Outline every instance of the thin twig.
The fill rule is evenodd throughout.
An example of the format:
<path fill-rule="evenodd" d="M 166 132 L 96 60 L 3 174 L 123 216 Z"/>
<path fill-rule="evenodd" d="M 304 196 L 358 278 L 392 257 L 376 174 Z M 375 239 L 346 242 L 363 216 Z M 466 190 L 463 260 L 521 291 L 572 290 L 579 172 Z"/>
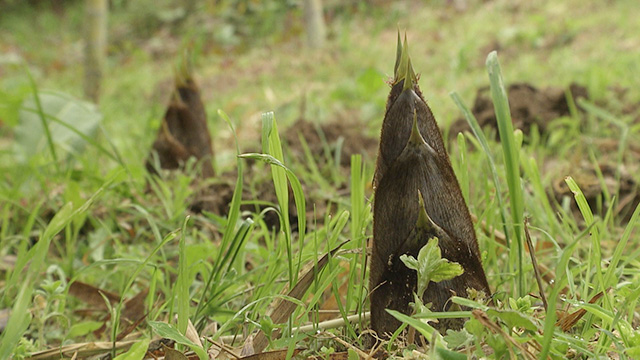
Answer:
<path fill-rule="evenodd" d="M 369 320 L 370 316 L 370 312 L 365 312 L 361 314 L 348 315 L 346 321 L 342 317 L 334 319 L 328 320 L 315 324 L 308 324 L 297 327 L 290 330 L 293 332 L 309 332 L 317 330 L 327 330 L 337 328 L 343 326 L 348 322 L 350 323 L 354 323 L 361 320 L 365 321 Z M 242 341 L 245 339 L 241 336 L 230 335 L 226 336 L 222 336 L 218 338 L 220 342 L 227 344 L 231 344 L 235 341 Z"/>
<path fill-rule="evenodd" d="M 241 357 L 236 354 L 223 342 L 217 342 L 211 338 L 209 337 L 203 337 L 212 344 L 219 348 L 220 350 L 225 352 L 232 356 L 232 357 L 236 359 L 240 359 Z"/>
<path fill-rule="evenodd" d="M 542 282 L 532 242 L 528 226 L 529 220 L 528 218 L 525 218 L 524 225 L 524 230 L 528 248 L 533 266 L 534 272 L 537 282 L 541 299 L 542 300 L 545 311 L 547 311 L 548 306 L 545 294 L 543 289 Z"/>
<path fill-rule="evenodd" d="M 330 338 L 338 342 L 344 346 L 352 349 L 359 355 L 361 359 L 370 359 L 371 355 L 366 353 L 360 349 L 342 339 L 334 334 L 329 333 L 327 332 L 323 332 L 322 335 L 325 335 Z"/>

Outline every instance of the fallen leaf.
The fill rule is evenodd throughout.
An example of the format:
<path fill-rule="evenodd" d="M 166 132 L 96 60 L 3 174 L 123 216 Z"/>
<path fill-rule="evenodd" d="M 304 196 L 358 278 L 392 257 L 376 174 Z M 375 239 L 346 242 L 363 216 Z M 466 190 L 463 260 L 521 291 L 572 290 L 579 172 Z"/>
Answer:
<path fill-rule="evenodd" d="M 122 314 L 123 317 L 132 321 L 137 321 L 141 316 L 141 314 L 145 314 L 145 306 L 144 302 L 148 294 L 148 288 L 141 291 L 135 296 L 125 301 Z"/>
<path fill-rule="evenodd" d="M 586 309 L 580 309 L 570 314 L 563 312 L 559 314 L 559 319 L 556 323 L 556 326 L 559 326 L 564 332 L 568 332 L 586 313 Z M 603 295 L 603 292 L 599 292 L 599 293 L 592 297 L 589 303 L 592 304 L 596 303 Z"/>
<path fill-rule="evenodd" d="M 187 329 L 185 335 L 185 336 L 195 344 L 199 346 L 199 347 L 203 347 L 203 345 L 201 341 L 197 331 L 192 323 L 190 319 L 189 318 L 188 323 Z"/>
<path fill-rule="evenodd" d="M 69 293 L 89 305 L 104 310 L 108 310 L 104 300 L 103 295 L 109 300 L 111 304 L 115 304 L 119 302 L 121 298 L 120 296 L 116 294 L 79 281 L 73 281 L 69 287 Z"/>
<path fill-rule="evenodd" d="M 123 339 L 137 328 L 140 323 L 146 318 L 148 314 L 143 314 L 139 319 L 128 326 L 119 334 L 117 336 L 115 341 L 119 341 Z"/>
<path fill-rule="evenodd" d="M 314 267 L 309 268 L 304 275 L 300 276 L 298 281 L 295 285 L 286 295 L 289 297 L 300 300 L 304 295 L 312 283 L 317 273 L 321 271 L 328 262 L 330 256 L 334 256 L 339 249 L 350 240 L 346 240 L 321 258 Z M 297 305 L 289 300 L 279 299 L 273 309 L 270 316 L 274 324 L 280 324 L 285 322 L 295 310 Z M 250 336 L 246 341 L 252 341 L 254 354 L 262 352 L 267 346 L 268 342 L 267 337 L 263 331 L 259 331 L 252 340 Z M 278 338 L 280 334 L 278 329 L 271 334 L 273 338 Z M 252 355 L 250 352 L 245 354 Z"/>
<path fill-rule="evenodd" d="M 181 352 L 169 347 L 165 346 L 163 346 L 165 353 L 165 360 L 187 360 L 188 358 L 186 355 Z"/>

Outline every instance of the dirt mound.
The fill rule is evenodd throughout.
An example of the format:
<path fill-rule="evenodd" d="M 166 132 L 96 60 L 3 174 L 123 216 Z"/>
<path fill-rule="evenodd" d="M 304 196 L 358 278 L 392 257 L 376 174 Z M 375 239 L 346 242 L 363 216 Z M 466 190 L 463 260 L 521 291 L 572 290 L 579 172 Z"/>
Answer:
<path fill-rule="evenodd" d="M 577 164 L 569 164 L 565 165 L 584 194 L 587 201 L 593 212 L 604 216 L 608 208 L 599 209 L 600 204 L 605 207 L 606 196 L 605 191 L 611 196 L 618 196 L 613 213 L 614 218 L 618 219 L 623 223 L 627 223 L 630 219 L 633 212 L 640 202 L 640 184 L 631 176 L 632 170 L 624 166 L 619 168 L 607 162 L 602 162 L 598 165 L 599 171 L 602 175 L 602 181 L 593 165 L 585 160 Z M 551 195 L 561 205 L 566 197 L 570 198 L 571 209 L 577 218 L 582 218 L 576 203 L 573 199 L 573 194 L 566 184 L 563 176 L 556 179 L 552 184 Z"/>
<path fill-rule="evenodd" d="M 519 128 L 526 134 L 530 133 L 531 127 L 535 124 L 541 133 L 545 133 L 550 122 L 560 117 L 570 115 L 570 110 L 567 95 L 571 95 L 575 104 L 578 98 L 589 98 L 587 89 L 580 85 L 573 83 L 566 89 L 551 87 L 540 89 L 526 83 L 516 83 L 509 86 L 507 91 L 512 120 L 515 128 Z M 485 87 L 478 90 L 472 111 L 481 127 L 489 126 L 497 129 L 497 124 L 489 87 Z M 458 132 L 471 131 L 465 119 L 459 119 L 450 127 L 450 136 L 457 136 Z"/>
<path fill-rule="evenodd" d="M 335 122 L 323 124 L 315 124 L 305 120 L 299 120 L 284 131 L 282 138 L 283 148 L 300 162 L 305 162 L 305 151 L 300 136 L 304 139 L 311 155 L 321 166 L 326 164 L 329 158 L 333 159 L 338 151 L 340 152 L 340 167 L 344 172 L 349 173 L 351 154 L 363 154 L 364 158 L 374 159 L 377 151 L 377 139 L 363 135 L 362 124 L 355 122 Z M 197 192 L 192 202 L 191 210 L 196 212 L 206 211 L 221 215 L 227 214 L 234 190 L 237 173 L 235 169 L 215 176 L 215 182 Z M 243 199 L 257 199 L 264 203 L 278 204 L 270 173 L 264 164 L 247 160 L 243 178 L 246 180 L 243 189 Z M 317 184 L 307 184 L 301 178 L 304 193 L 307 198 L 307 214 L 313 214 L 314 210 L 319 214 L 323 213 L 329 204 L 329 200 L 318 196 L 322 193 Z M 290 191 L 289 219 L 293 230 L 297 225 L 297 215 L 292 191 Z M 265 213 L 265 222 L 268 227 L 278 228 L 279 220 L 275 212 Z M 244 205 L 240 208 L 245 211 L 260 212 L 266 205 Z"/>
<path fill-rule="evenodd" d="M 334 157 L 338 150 L 340 153 L 340 166 L 345 167 L 349 169 L 351 156 L 354 154 L 362 154 L 364 159 L 375 159 L 378 143 L 378 139 L 365 135 L 363 130 L 364 126 L 360 122 L 354 121 L 339 121 L 322 124 L 317 124 L 301 119 L 300 119 L 285 131 L 283 138 L 292 154 L 302 161 L 304 161 L 304 149 L 300 139 L 300 135 L 304 138 L 314 159 L 318 161 L 327 160 L 327 156 Z"/>
<path fill-rule="evenodd" d="M 229 211 L 229 207 L 232 200 L 237 174 L 236 169 L 222 173 L 217 176 L 215 182 L 196 192 L 191 202 L 190 210 L 196 213 L 200 213 L 204 211 L 223 216 L 227 215 Z M 270 178 L 256 183 L 252 186 L 246 182 L 257 173 L 252 167 L 248 167 L 244 172 L 243 199 L 256 199 L 273 204 L 277 204 L 277 200 L 274 188 Z M 276 213 L 269 212 L 264 215 L 264 220 L 269 228 L 279 228 L 279 219 Z M 294 230 L 297 225 L 297 217 L 294 200 L 291 194 L 289 210 L 289 218 L 291 225 Z M 247 211 L 258 213 L 266 207 L 265 205 L 247 205 L 241 205 L 241 211 Z"/>
<path fill-rule="evenodd" d="M 576 152 L 573 157 L 573 161 L 553 157 L 544 163 L 545 172 L 552 174 L 552 181 L 547 190 L 549 196 L 559 204 L 565 204 L 568 197 L 570 209 L 578 219 L 582 218 L 572 194 L 564 180 L 569 173 L 581 188 L 593 212 L 603 216 L 610 205 L 606 203 L 609 197 L 616 196 L 613 212 L 614 218 L 622 223 L 628 222 L 633 211 L 640 202 L 640 182 L 634 175 L 638 173 L 638 160 L 640 160 L 640 147 L 633 141 L 627 141 L 623 163 L 618 165 L 619 161 L 611 156 L 619 151 L 620 141 L 617 128 L 611 126 L 612 131 L 606 131 L 590 137 L 589 141 L 597 147 L 599 155 L 597 169 L 587 158 L 586 154 Z M 542 135 L 554 130 L 549 126 L 552 121 L 561 117 L 570 116 L 570 99 L 577 105 L 579 98 L 590 99 L 586 87 L 573 83 L 566 89 L 552 87 L 540 89 L 526 83 L 515 83 L 508 87 L 507 92 L 514 128 L 519 128 L 527 135 L 535 125 Z M 620 108 L 615 113 L 631 117 L 631 124 L 640 122 L 640 104 L 627 97 L 627 89 L 611 87 L 612 95 L 606 104 L 595 103 L 604 108 Z M 478 89 L 472 111 L 481 127 L 490 127 L 497 130 L 497 124 L 489 87 Z M 459 119 L 451 127 L 449 135 L 453 137 L 462 131 L 471 131 L 465 119 Z M 584 113 L 580 111 L 582 119 Z"/>

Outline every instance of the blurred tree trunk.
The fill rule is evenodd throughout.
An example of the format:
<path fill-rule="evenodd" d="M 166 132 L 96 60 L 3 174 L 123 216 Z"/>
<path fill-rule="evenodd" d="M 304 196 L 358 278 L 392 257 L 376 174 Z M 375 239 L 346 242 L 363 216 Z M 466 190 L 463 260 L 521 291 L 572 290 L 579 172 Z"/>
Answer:
<path fill-rule="evenodd" d="M 307 42 L 309 47 L 316 49 L 323 47 L 326 37 L 326 28 L 323 13 L 322 0 L 304 0 L 303 2 L 304 18 L 305 28 L 307 35 Z"/>
<path fill-rule="evenodd" d="M 85 54 L 84 65 L 85 69 L 84 82 L 84 96 L 98 104 L 99 99 L 101 83 L 106 53 L 107 35 L 108 0 L 85 0 Z"/>

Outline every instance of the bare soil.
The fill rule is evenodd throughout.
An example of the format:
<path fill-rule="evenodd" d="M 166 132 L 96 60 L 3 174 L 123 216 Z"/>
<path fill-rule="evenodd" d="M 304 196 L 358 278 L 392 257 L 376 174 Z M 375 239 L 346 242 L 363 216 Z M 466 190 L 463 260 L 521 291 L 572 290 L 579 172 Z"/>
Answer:
<path fill-rule="evenodd" d="M 507 91 L 512 119 L 515 128 L 521 129 L 525 134 L 529 134 L 531 129 L 535 124 L 541 133 L 545 133 L 550 122 L 558 118 L 570 115 L 569 94 L 574 103 L 580 98 L 589 98 L 586 87 L 573 83 L 566 89 L 551 87 L 539 89 L 529 83 L 516 83 L 509 86 Z M 483 87 L 477 91 L 476 97 L 472 111 L 481 127 L 491 126 L 496 129 L 497 123 L 489 87 Z M 471 131 L 465 119 L 459 119 L 451 126 L 450 134 L 455 137 L 458 132 Z"/>

